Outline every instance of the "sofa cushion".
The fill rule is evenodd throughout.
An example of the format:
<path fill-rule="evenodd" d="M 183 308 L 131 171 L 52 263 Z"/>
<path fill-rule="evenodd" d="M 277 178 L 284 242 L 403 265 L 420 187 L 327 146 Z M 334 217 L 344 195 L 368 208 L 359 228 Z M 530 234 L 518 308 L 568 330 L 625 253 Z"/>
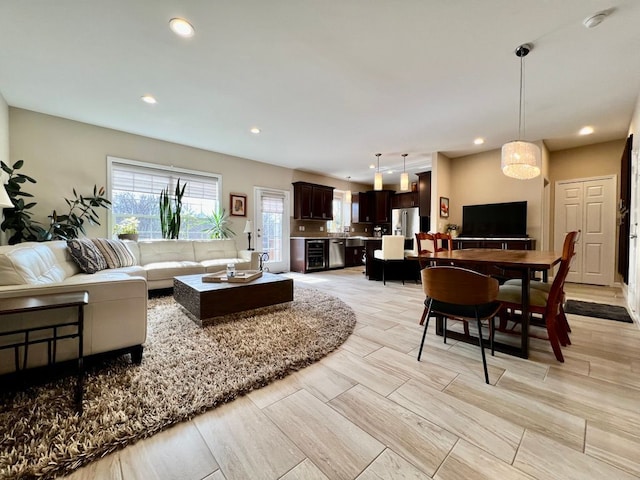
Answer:
<path fill-rule="evenodd" d="M 92 274 L 98 271 L 108 268 L 108 265 L 104 257 L 94 243 L 89 239 L 75 239 L 67 241 L 67 247 L 73 260 L 77 263 L 81 270 L 86 273 Z"/>
<path fill-rule="evenodd" d="M 193 245 L 195 260 L 201 262 L 206 260 L 223 259 L 234 258 L 239 257 L 234 239 L 217 239 L 215 240 L 193 241 Z"/>
<path fill-rule="evenodd" d="M 150 281 L 169 279 L 176 276 L 188 275 L 204 273 L 205 269 L 200 263 L 185 261 L 167 261 L 148 264 L 143 266 L 147 273 L 147 280 Z"/>
<path fill-rule="evenodd" d="M 77 263 L 73 260 L 67 247 L 67 242 L 64 240 L 59 240 L 57 241 L 50 241 L 43 244 L 52 251 L 57 263 L 63 270 L 66 278 L 71 277 L 81 272 L 81 271 Z"/>
<path fill-rule="evenodd" d="M 136 260 L 132 252 L 128 248 L 125 243 L 120 240 L 114 240 L 103 238 L 96 238 L 91 240 L 96 246 L 105 259 L 109 268 L 111 269 L 132 266 L 136 264 Z"/>
<path fill-rule="evenodd" d="M 152 240 L 150 241 L 139 241 L 138 245 L 140 253 L 140 265 L 144 266 L 148 264 L 162 262 L 190 261 L 195 262 L 193 246 L 193 241 L 185 240 Z"/>
<path fill-rule="evenodd" d="M 33 285 L 53 283 L 63 281 L 66 277 L 65 271 L 58 263 L 52 251 L 43 243 L 30 243 L 13 246 L 0 247 L 0 285 L 22 285 L 29 284 Z"/>

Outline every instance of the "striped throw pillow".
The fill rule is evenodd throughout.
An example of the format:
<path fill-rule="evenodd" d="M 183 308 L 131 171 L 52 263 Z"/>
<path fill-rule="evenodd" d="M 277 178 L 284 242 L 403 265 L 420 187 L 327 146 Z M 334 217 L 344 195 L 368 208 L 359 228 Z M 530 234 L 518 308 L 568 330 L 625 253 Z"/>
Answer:
<path fill-rule="evenodd" d="M 114 240 L 103 238 L 91 239 L 105 259 L 107 264 L 110 269 L 124 267 L 132 266 L 136 265 L 135 257 L 124 242 L 120 240 Z"/>
<path fill-rule="evenodd" d="M 72 258 L 83 272 L 91 274 L 95 273 L 108 267 L 106 260 L 91 240 L 87 239 L 75 239 L 67 241 L 67 248 Z"/>

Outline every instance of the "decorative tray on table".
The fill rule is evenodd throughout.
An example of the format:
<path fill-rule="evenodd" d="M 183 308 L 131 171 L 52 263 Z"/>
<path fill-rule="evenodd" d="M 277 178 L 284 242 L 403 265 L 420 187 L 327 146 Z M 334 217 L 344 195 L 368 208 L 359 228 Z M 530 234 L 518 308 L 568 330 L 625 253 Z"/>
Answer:
<path fill-rule="evenodd" d="M 243 283 L 251 281 L 262 276 L 262 271 L 256 270 L 237 270 L 234 277 L 227 277 L 226 271 L 203 275 L 202 280 L 203 282 L 212 283 L 228 282 L 231 283 Z"/>

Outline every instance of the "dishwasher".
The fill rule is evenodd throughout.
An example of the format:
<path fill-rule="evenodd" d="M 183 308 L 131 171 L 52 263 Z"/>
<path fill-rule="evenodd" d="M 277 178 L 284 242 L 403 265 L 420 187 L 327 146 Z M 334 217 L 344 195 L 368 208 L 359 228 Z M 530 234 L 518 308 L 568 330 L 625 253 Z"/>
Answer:
<path fill-rule="evenodd" d="M 343 268 L 345 265 L 345 239 L 329 239 L 329 268 Z"/>

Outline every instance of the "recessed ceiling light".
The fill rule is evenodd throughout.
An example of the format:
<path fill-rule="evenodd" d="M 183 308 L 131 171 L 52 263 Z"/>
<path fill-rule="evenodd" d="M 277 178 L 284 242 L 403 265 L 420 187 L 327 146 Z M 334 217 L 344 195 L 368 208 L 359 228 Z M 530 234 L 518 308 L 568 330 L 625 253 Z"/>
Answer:
<path fill-rule="evenodd" d="M 479 138 L 474 139 L 474 142 L 472 142 L 476 145 L 480 145 L 484 144 L 484 139 L 479 137 Z"/>
<path fill-rule="evenodd" d="M 261 132 L 260 128 L 256 127 L 252 127 L 250 130 L 251 133 L 254 134 L 259 134 Z"/>
<path fill-rule="evenodd" d="M 610 11 L 602 11 L 588 17 L 583 20 L 583 25 L 587 28 L 593 28 L 597 26 L 603 22 L 608 15 L 609 15 Z"/>
<path fill-rule="evenodd" d="M 374 164 L 370 164 L 369 167 L 370 169 L 374 169 L 376 168 Z"/>
<path fill-rule="evenodd" d="M 586 127 L 581 128 L 579 132 L 579 135 L 589 135 L 593 133 L 594 131 L 593 127 L 589 126 L 584 126 Z"/>
<path fill-rule="evenodd" d="M 189 22 L 184 19 L 180 18 L 172 18 L 169 23 L 171 30 L 176 34 L 182 37 L 188 38 L 193 36 L 195 32 L 194 28 Z"/>
<path fill-rule="evenodd" d="M 395 172 L 393 170 L 389 170 L 385 173 L 389 174 L 393 174 Z"/>
<path fill-rule="evenodd" d="M 145 95 L 141 97 L 141 100 L 149 104 L 156 104 L 157 102 L 157 100 L 151 95 Z"/>

